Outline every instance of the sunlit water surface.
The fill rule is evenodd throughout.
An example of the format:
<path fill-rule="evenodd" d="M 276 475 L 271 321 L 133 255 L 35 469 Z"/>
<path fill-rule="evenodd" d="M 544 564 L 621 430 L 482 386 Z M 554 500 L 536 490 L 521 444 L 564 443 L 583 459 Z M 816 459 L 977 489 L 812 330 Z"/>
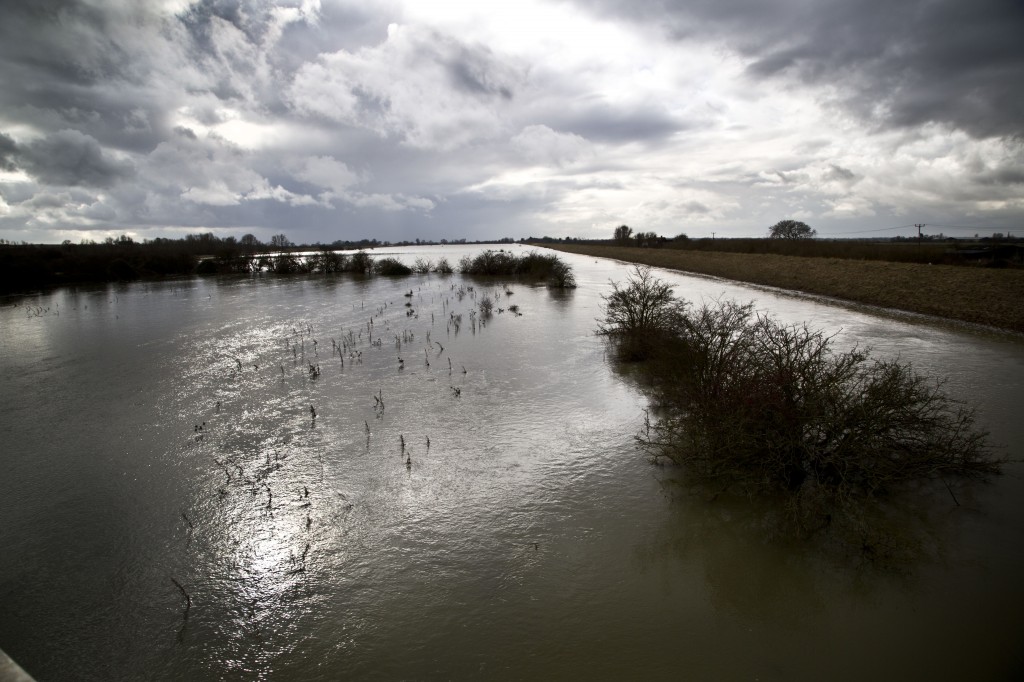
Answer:
<path fill-rule="evenodd" d="M 632 380 L 608 362 L 603 342 L 593 334 L 602 296 L 629 271 L 624 264 L 563 255 L 574 266 L 580 288 L 569 292 L 443 276 L 224 278 L 80 288 L 4 300 L 0 312 L 0 458 L 0 646 L 40 680 L 564 678 L 593 679 L 1005 679 L 1024 674 L 1024 500 L 1019 463 L 989 485 L 956 487 L 959 507 L 945 491 L 926 491 L 916 507 L 927 549 L 895 569 L 845 562 L 808 546 L 766 541 L 755 510 L 681 491 L 678 471 L 652 466 L 634 444 L 647 402 Z M 863 310 L 712 280 L 659 271 L 689 300 L 736 298 L 782 318 L 837 332 L 840 349 L 859 343 L 883 357 L 900 356 L 925 373 L 948 376 L 947 391 L 972 405 L 1008 458 L 1021 455 L 1024 348 L 1021 338 Z M 427 247 L 394 250 L 401 259 L 457 257 L 471 248 Z M 470 315 L 485 294 L 495 299 L 495 314 L 482 324 Z"/>

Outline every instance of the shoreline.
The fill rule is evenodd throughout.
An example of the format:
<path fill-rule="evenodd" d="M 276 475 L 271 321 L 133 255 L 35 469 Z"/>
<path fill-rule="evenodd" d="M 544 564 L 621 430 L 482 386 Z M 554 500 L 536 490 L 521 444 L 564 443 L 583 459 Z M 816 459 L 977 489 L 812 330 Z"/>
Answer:
<path fill-rule="evenodd" d="M 827 297 L 837 300 L 985 326 L 1008 332 L 1024 333 L 1024 270 L 1017 270 L 776 255 L 772 254 L 753 254 L 570 244 L 541 244 L 546 248 L 568 253 L 613 259 Z"/>

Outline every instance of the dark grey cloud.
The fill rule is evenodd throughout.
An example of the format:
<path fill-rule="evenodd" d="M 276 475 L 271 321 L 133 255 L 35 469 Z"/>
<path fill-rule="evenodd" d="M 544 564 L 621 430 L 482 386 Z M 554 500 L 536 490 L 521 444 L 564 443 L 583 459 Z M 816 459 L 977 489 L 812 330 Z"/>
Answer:
<path fill-rule="evenodd" d="M 24 202 L 24 206 L 37 210 L 52 208 L 60 208 L 67 204 L 70 197 L 64 194 L 38 193 L 30 199 Z"/>
<path fill-rule="evenodd" d="M 12 138 L 0 132 L 0 170 L 9 171 L 14 171 L 17 167 L 14 161 L 17 151 L 17 146 Z"/>
<path fill-rule="evenodd" d="M 130 54 L 118 49 L 110 34 L 111 16 L 104 7 L 68 0 L 45 0 L 41 2 L 25 2 L 5 3 L 0 30 L 0 53 L 7 63 L 3 73 L 31 71 L 47 73 L 49 80 L 69 84 L 94 84 L 122 72 L 130 62 Z"/>
<path fill-rule="evenodd" d="M 986 185 L 1000 186 L 1011 185 L 1024 185 L 1024 169 L 1017 167 L 1003 167 L 999 168 L 979 174 L 976 179 L 979 184 Z"/>
<path fill-rule="evenodd" d="M 5 4 L 0 25 L 0 108 L 7 123 L 18 122 L 34 127 L 79 129 L 104 144 L 127 150 L 145 151 L 156 145 L 164 132 L 165 103 L 155 94 L 163 84 L 151 76 L 152 56 L 137 49 L 146 35 L 159 35 L 159 20 L 144 3 L 126 6 L 47 0 L 39 3 L 19 2 Z"/>
<path fill-rule="evenodd" d="M 599 12 L 632 19 L 681 41 L 700 40 L 720 41 L 752 61 L 747 72 L 753 78 L 793 78 L 806 84 L 838 86 L 842 106 L 881 127 L 912 127 L 932 122 L 953 126 L 978 138 L 1024 135 L 1024 45 L 1024 3 L 1014 0 L 859 0 L 823 0 L 810 3 L 799 0 L 742 0 L 726 3 L 709 0 L 602 0 L 578 3 L 582 9 L 597 7 Z"/>
<path fill-rule="evenodd" d="M 485 48 L 478 48 L 474 50 L 463 46 L 454 57 L 449 59 L 448 67 L 454 83 L 461 90 L 482 95 L 496 95 L 506 99 L 511 99 L 513 95 L 511 87 L 500 74 L 495 73 L 493 66 L 495 61 L 493 55 Z"/>
<path fill-rule="evenodd" d="M 194 46 L 198 50 L 214 55 L 218 50 L 212 36 L 214 29 L 214 20 L 221 20 L 230 24 L 244 33 L 250 42 L 259 42 L 269 28 L 269 12 L 272 7 L 272 2 L 260 1 L 243 3 L 237 0 L 201 0 L 191 4 L 189 8 L 181 13 L 178 18 L 191 34 Z"/>
<path fill-rule="evenodd" d="M 691 129 L 693 125 L 655 107 L 614 105 L 601 101 L 584 106 L 566 107 L 561 110 L 546 113 L 544 120 L 547 125 L 556 131 L 576 134 L 593 141 L 618 143 L 631 142 L 656 142 L 683 130 Z"/>
<path fill-rule="evenodd" d="M 334 2 L 326 2 L 321 5 L 314 27 L 299 23 L 289 24 L 278 41 L 282 49 L 275 56 L 280 66 L 289 73 L 302 64 L 315 58 L 318 54 L 334 52 L 343 49 L 353 52 L 361 48 L 377 45 L 386 37 L 388 24 L 394 20 L 387 12 L 377 11 L 371 3 L 356 6 Z"/>
<path fill-rule="evenodd" d="M 848 182 L 856 179 L 856 174 L 850 170 L 834 164 L 830 164 L 829 169 L 824 176 L 826 180 L 830 180 L 844 182 Z"/>
<path fill-rule="evenodd" d="M 226 24 L 239 31 L 250 46 L 267 46 L 271 38 L 276 41 L 276 49 L 267 50 L 260 55 L 272 70 L 272 82 L 265 83 L 258 93 L 266 110 L 279 114 L 287 111 L 287 105 L 280 99 L 281 83 L 287 82 L 299 68 L 319 55 L 344 50 L 353 51 L 378 44 L 386 35 L 389 18 L 386 12 L 374 12 L 372 7 L 354 7 L 332 2 L 324 3 L 309 20 L 288 21 L 281 25 L 280 4 L 271 0 L 197 0 L 175 18 L 188 35 L 190 59 L 222 75 L 211 91 L 218 99 L 227 101 L 243 99 L 245 95 L 236 85 L 241 77 L 251 86 L 255 84 L 252 77 L 262 65 L 239 54 L 224 51 L 214 38 L 221 24 Z"/>
<path fill-rule="evenodd" d="M 480 97 L 497 97 L 507 100 L 512 99 L 518 78 L 517 67 L 505 64 L 487 47 L 478 43 L 468 42 L 434 31 L 429 31 L 417 41 L 414 53 L 409 56 L 415 62 L 435 62 L 442 65 L 456 90 Z"/>
<path fill-rule="evenodd" d="M 285 109 L 278 96 L 290 73 L 321 48 L 360 41 L 350 38 L 371 21 L 354 11 L 331 6 L 309 20 L 284 21 L 271 0 L 199 0 L 178 15 L 167 15 L 156 3 L 84 2 L 69 0 L 5 3 L 0 21 L 0 107 L 6 122 L 53 130 L 73 128 L 96 139 L 105 147 L 140 153 L 149 152 L 172 133 L 174 109 L 185 99 L 197 100 L 207 95 L 211 110 L 217 103 L 280 112 Z M 282 31 L 276 38 L 290 49 L 262 49 L 261 42 L 269 40 L 273 31 Z M 378 37 L 387 31 L 379 17 L 373 28 Z M 225 26 L 237 31 L 243 39 L 226 36 Z M 366 41 L 371 31 L 366 29 L 358 35 Z M 341 27 L 350 20 L 352 28 Z"/>
<path fill-rule="evenodd" d="M 32 142 L 21 147 L 19 157 L 20 165 L 42 185 L 108 187 L 123 179 L 130 177 L 133 169 L 130 164 L 113 158 L 106 154 L 95 139 L 78 131 L 67 129 L 52 134 L 45 138 Z"/>
<path fill-rule="evenodd" d="M 183 126 L 176 126 L 174 129 L 174 133 L 182 136 L 194 141 L 198 139 L 197 136 L 193 130 L 187 127 Z"/>

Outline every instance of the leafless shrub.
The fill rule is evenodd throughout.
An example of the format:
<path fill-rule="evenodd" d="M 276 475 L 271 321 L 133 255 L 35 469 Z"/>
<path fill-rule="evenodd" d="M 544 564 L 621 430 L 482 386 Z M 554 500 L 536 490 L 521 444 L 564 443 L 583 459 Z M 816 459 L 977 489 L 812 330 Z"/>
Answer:
<path fill-rule="evenodd" d="M 834 337 L 804 325 L 787 325 L 736 302 L 719 302 L 692 309 L 673 297 L 669 286 L 652 277 L 648 269 L 637 268 L 626 286 L 613 285 L 613 293 L 605 298 L 605 317 L 598 330 L 628 351 L 619 356 L 648 360 L 646 375 L 660 417 L 638 438 L 655 460 L 669 460 L 685 467 L 693 478 L 750 494 L 791 494 L 792 509 L 804 528 L 850 510 L 852 500 L 879 497 L 917 481 L 957 476 L 980 477 L 999 473 L 999 462 L 992 458 L 984 432 L 977 430 L 973 411 L 944 393 L 942 381 L 919 375 L 910 364 L 897 360 L 878 360 L 859 347 L 842 353 L 833 349 Z"/>

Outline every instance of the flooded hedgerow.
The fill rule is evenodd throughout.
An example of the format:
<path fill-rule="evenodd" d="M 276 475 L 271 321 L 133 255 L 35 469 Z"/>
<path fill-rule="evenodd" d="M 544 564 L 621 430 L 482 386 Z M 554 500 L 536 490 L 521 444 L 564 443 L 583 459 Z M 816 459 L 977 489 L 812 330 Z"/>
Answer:
<path fill-rule="evenodd" d="M 199 274 L 222 274 L 231 272 L 268 273 L 283 275 L 304 274 L 335 274 L 339 273 L 372 274 L 397 277 L 434 272 L 443 275 L 453 274 L 456 270 L 444 256 L 435 263 L 423 258 L 417 258 L 410 267 L 398 258 L 388 256 L 377 259 L 362 250 L 352 254 L 337 253 L 325 248 L 307 256 L 288 252 L 207 261 Z M 556 255 L 533 252 L 519 255 L 504 251 L 487 250 L 474 256 L 465 256 L 459 261 L 457 271 L 464 275 L 506 277 L 535 282 L 545 282 L 550 288 L 575 288 L 576 284 L 572 267 Z"/>

